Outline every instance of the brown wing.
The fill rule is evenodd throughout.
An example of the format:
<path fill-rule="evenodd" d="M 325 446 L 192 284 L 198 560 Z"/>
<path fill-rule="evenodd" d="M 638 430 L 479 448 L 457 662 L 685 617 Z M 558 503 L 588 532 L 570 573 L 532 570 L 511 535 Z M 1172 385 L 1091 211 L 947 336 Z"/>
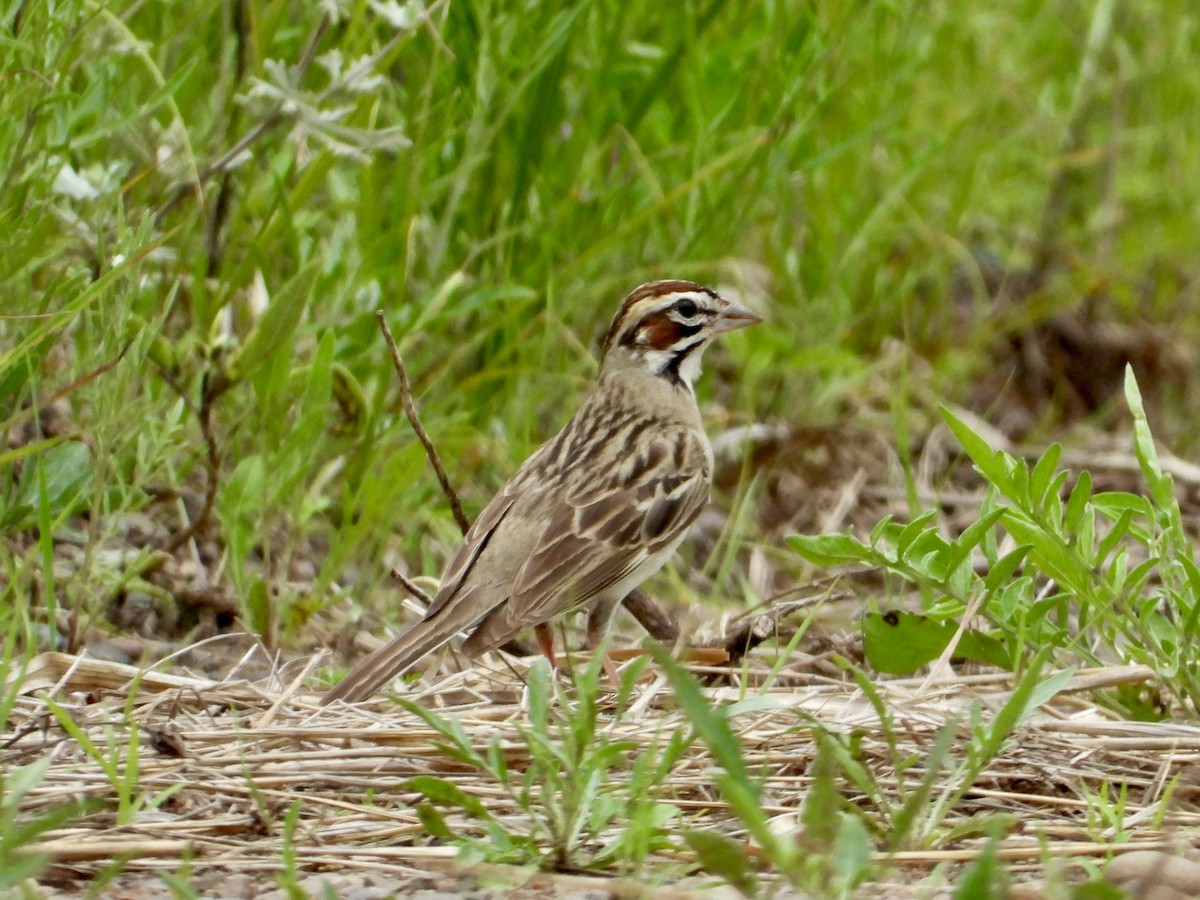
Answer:
<path fill-rule="evenodd" d="M 549 442 L 528 458 L 479 515 L 465 536 L 462 543 L 444 572 L 435 599 L 426 612 L 426 618 L 438 613 L 460 593 L 480 557 L 487 548 L 493 536 L 516 506 L 528 506 L 536 502 L 537 487 L 531 484 L 531 473 L 537 472 L 550 449 Z M 480 608 L 481 615 L 507 598 L 507 592 L 497 592 L 493 602 L 489 604 L 476 595 L 472 602 Z"/>
<path fill-rule="evenodd" d="M 530 626 L 584 605 L 632 573 L 657 554 L 676 543 L 707 502 L 710 484 L 710 465 L 703 437 L 685 429 L 648 441 L 641 455 L 616 468 L 612 476 L 599 484 L 585 485 L 559 495 L 536 545 L 514 581 L 508 605 L 509 617 Z"/>

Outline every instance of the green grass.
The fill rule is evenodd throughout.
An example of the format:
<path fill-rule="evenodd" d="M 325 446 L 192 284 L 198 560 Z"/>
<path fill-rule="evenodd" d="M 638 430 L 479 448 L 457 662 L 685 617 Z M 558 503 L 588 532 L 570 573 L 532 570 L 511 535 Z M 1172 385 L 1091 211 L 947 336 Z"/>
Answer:
<path fill-rule="evenodd" d="M 69 647 L 131 590 L 151 596 L 163 620 L 176 600 L 155 577 L 164 555 L 128 535 L 144 512 L 181 537 L 212 490 L 206 571 L 271 646 L 307 646 L 330 605 L 390 609 L 385 558 L 436 575 L 458 535 L 418 445 L 404 425 L 374 312 L 384 308 L 414 379 L 425 422 L 473 513 L 534 446 L 560 425 L 595 371 L 595 347 L 621 294 L 644 279 L 683 276 L 740 290 L 770 320 L 713 350 L 700 391 L 715 426 L 762 421 L 829 423 L 851 410 L 889 408 L 898 438 L 930 416 L 929 396 L 952 401 L 993 362 L 986 352 L 1002 326 L 988 313 L 972 258 L 986 252 L 1016 272 L 1050 258 L 1052 273 L 1008 320 L 1035 322 L 1102 292 L 1116 320 L 1164 322 L 1183 343 L 1197 339 L 1195 213 L 1199 205 L 1200 10 L 1186 0 L 972 3 L 905 0 L 857 4 L 695 2 L 682 4 L 439 2 L 428 8 L 346 1 L 329 23 L 316 3 L 19 2 L 0 7 L 0 436 L 0 622 L 8 671 L 51 645 L 52 621 Z M 715 595 L 743 596 L 745 548 L 758 539 L 750 507 L 743 505 L 714 554 L 689 563 L 718 580 Z M 1155 432 L 1185 452 L 1198 436 L 1183 404 Z M 1147 617 L 1108 622 L 1116 645 L 1162 631 Z M 1172 521 L 1145 541 L 1183 539 Z M 785 550 L 767 548 L 779 565 L 800 567 Z M 683 578 L 666 578 L 667 593 L 689 594 Z M 1156 492 L 1148 521 L 1171 512 Z M 953 324 L 965 308 L 981 313 L 962 329 Z M 1195 700 L 1196 686 L 1179 680 L 1178 697 Z M 1147 650 L 1166 672 L 1175 657 Z M 311 579 L 288 574 L 311 561 Z"/>
<path fill-rule="evenodd" d="M 1200 96 L 1200 80 L 1187 64 L 1197 17 L 1185 3 L 1119 9 L 1091 71 L 1083 63 L 1086 34 L 1108 5 L 879 3 L 844 14 L 796 3 L 749 9 L 720 2 L 635 14 L 614 3 L 438 6 L 411 29 L 398 30 L 361 3 L 321 32 L 317 13 L 275 3 L 248 9 L 224 4 L 103 6 L 72 3 L 10 6 L 0 58 L 5 240 L 0 250 L 0 395 L 8 430 L 34 427 L 34 411 L 62 392 L 69 408 L 59 430 L 86 441 L 61 477 L 78 482 L 57 512 L 90 511 L 89 546 L 110 540 L 123 513 L 147 507 L 146 487 L 206 489 L 198 407 L 215 382 L 211 421 L 219 455 L 216 515 L 229 551 L 223 563 L 242 597 L 271 584 L 298 547 L 317 534 L 330 545 L 317 580 L 323 594 L 351 568 L 369 581 L 398 521 L 399 552 L 420 571 L 435 571 L 452 535 L 417 447 L 397 420 L 392 375 L 371 314 L 385 308 L 416 379 L 425 418 L 474 509 L 563 417 L 594 371 L 593 347 L 620 295 L 639 280 L 671 274 L 741 286 L 772 322 L 714 352 L 703 390 L 741 420 L 827 421 L 892 364 L 875 361 L 880 340 L 905 335 L 933 349 L 933 385 L 953 394 L 962 375 L 983 364 L 982 341 L 949 334 L 951 277 L 979 246 L 1018 266 L 1040 251 L 1038 230 L 1057 173 L 1074 178 L 1053 242 L 1072 267 L 1035 299 L 1043 311 L 1072 305 L 1082 284 L 1104 282 L 1128 313 L 1168 310 L 1191 271 L 1192 218 L 1200 183 L 1189 165 L 1200 139 L 1188 110 Z M 59 587 L 91 610 L 95 582 L 120 579 L 90 556 L 79 578 Z M 23 460 L 6 459 L 8 504 L 33 489 Z M 195 188 L 194 180 L 247 138 L 247 155 Z M 285 590 L 275 627 L 287 632 L 305 616 Z M 248 565 L 254 543 L 266 532 L 279 535 L 262 566 Z M 1102 214 L 1107 201 L 1121 212 L 1110 256 Z M 1116 159 L 1110 200 L 1098 186 L 1107 152 Z M 7 518 L 8 533 L 28 533 L 29 521 Z M 316 34 L 316 61 L 297 73 Z"/>

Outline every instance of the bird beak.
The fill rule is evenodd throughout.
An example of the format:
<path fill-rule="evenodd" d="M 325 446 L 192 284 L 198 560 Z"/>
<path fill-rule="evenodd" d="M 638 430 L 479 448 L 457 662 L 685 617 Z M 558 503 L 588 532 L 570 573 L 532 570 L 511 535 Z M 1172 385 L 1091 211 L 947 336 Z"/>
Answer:
<path fill-rule="evenodd" d="M 728 332 L 749 326 L 762 321 L 760 317 L 744 307 L 736 303 L 727 301 L 728 305 L 723 309 L 720 316 L 716 321 L 714 329 L 716 333 Z"/>

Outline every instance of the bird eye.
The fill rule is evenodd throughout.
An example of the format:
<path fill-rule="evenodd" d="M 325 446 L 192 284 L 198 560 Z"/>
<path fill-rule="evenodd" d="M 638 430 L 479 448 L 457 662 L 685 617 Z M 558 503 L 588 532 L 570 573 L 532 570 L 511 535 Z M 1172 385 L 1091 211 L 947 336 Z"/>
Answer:
<path fill-rule="evenodd" d="M 685 298 L 678 301 L 674 306 L 675 311 L 679 313 L 683 318 L 688 319 L 695 317 L 698 312 L 698 307 L 695 301 L 689 298 Z"/>

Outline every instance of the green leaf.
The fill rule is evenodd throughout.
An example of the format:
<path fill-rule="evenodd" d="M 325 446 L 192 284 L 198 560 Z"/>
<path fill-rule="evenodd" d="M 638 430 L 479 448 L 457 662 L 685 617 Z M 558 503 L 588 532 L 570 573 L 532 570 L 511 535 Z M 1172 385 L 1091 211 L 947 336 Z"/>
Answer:
<path fill-rule="evenodd" d="M 682 833 L 686 843 L 695 854 L 699 865 L 706 871 L 721 878 L 736 889 L 747 895 L 754 895 L 757 891 L 757 882 L 745 844 L 730 837 L 709 830 L 687 830 Z"/>
<path fill-rule="evenodd" d="M 994 527 L 1004 514 L 1004 508 L 994 508 L 981 515 L 978 519 L 966 528 L 950 546 L 947 556 L 947 564 L 949 571 L 953 571 L 969 558 L 971 551 L 982 543 L 987 535 Z"/>
<path fill-rule="evenodd" d="M 717 786 L 732 810 L 768 857 L 785 868 L 790 857 L 789 846 L 772 831 L 761 803 L 761 788 L 753 778 L 744 757 L 740 743 L 730 727 L 725 712 L 712 707 L 704 696 L 695 678 L 673 659 L 664 647 L 653 643 L 649 650 L 655 662 L 667 675 L 677 699 L 692 725 L 715 759 L 723 773 L 716 778 Z"/>
<path fill-rule="evenodd" d="M 1007 454 L 993 449 L 980 437 L 950 411 L 948 407 L 942 406 L 940 410 L 943 418 L 963 448 L 985 479 L 1008 497 L 1013 493 L 1013 482 L 1007 462 Z"/>
<path fill-rule="evenodd" d="M 256 576 L 251 583 L 249 590 L 245 592 L 243 603 L 247 618 L 247 623 L 253 633 L 266 636 L 270 634 L 274 620 L 272 600 L 266 579 Z"/>
<path fill-rule="evenodd" d="M 59 445 L 68 439 L 68 435 L 59 435 L 50 438 L 29 443 L 4 452 L 0 452 L 0 466 L 9 465 L 27 457 L 36 455 Z"/>
<path fill-rule="evenodd" d="M 910 549 L 928 530 L 932 530 L 936 536 L 936 525 L 931 529 L 928 524 L 934 520 L 937 514 L 937 510 L 928 510 L 915 518 L 902 529 L 896 541 L 897 559 L 903 559 Z"/>
<path fill-rule="evenodd" d="M 968 629 L 963 634 L 955 650 L 955 657 L 979 662 L 1009 671 L 1016 667 L 1012 652 L 1002 639 L 973 629 Z"/>
<path fill-rule="evenodd" d="M 1034 467 L 1029 483 L 1030 499 L 1034 508 L 1040 508 L 1044 501 L 1062 453 L 1061 444 L 1055 443 L 1050 445 Z"/>
<path fill-rule="evenodd" d="M 863 617 L 862 624 L 865 654 L 872 667 L 878 671 L 889 674 L 908 674 L 940 657 L 958 629 L 953 621 L 938 621 L 918 614 L 893 610 L 883 614 L 870 613 Z M 1006 669 L 1012 669 L 1012 654 L 999 639 L 968 628 L 963 634 L 955 651 L 955 658 L 971 659 Z"/>
<path fill-rule="evenodd" d="M 1134 419 L 1134 444 L 1135 454 L 1156 505 L 1161 509 L 1166 509 L 1176 501 L 1171 479 L 1163 473 L 1138 385 L 1131 365 L 1127 364 L 1125 374 L 1125 391 L 1127 402 Z"/>
<path fill-rule="evenodd" d="M 1125 510 L 1100 542 L 1097 552 L 1096 563 L 1102 566 L 1117 546 L 1126 536 L 1132 522 L 1132 511 Z"/>
<path fill-rule="evenodd" d="M 789 536 L 787 540 L 789 546 L 808 562 L 818 566 L 826 567 L 855 562 L 871 562 L 871 550 L 853 536 L 842 534 L 811 536 L 798 534 Z"/>
<path fill-rule="evenodd" d="M 41 491 L 38 474 L 40 468 L 44 480 L 44 497 L 50 516 L 54 517 L 76 501 L 81 490 L 93 475 L 93 463 L 91 451 L 87 445 L 79 441 L 65 441 L 49 448 L 37 457 L 34 463 L 25 467 L 14 500 L 14 505 L 20 507 L 37 508 L 40 502 Z"/>
<path fill-rule="evenodd" d="M 1068 500 L 1064 518 L 1064 528 L 1067 534 L 1073 534 L 1078 530 L 1079 522 L 1091 496 L 1092 480 L 1090 473 L 1085 470 L 1079 473 L 1075 484 Z"/>
<path fill-rule="evenodd" d="M 960 878 L 953 894 L 954 900 L 1005 900 L 1009 895 L 1008 879 L 1007 872 L 996 853 L 997 840 L 993 839 L 986 842 L 980 855 L 967 866 Z"/>
<path fill-rule="evenodd" d="M 370 415 L 370 407 L 363 389 L 353 374 L 344 365 L 334 362 L 331 367 L 332 385 L 332 397 L 339 411 L 340 421 L 332 428 L 337 435 L 360 436 L 365 432 Z"/>
<path fill-rule="evenodd" d="M 990 568 L 984 580 L 986 591 L 994 592 L 1011 579 L 1017 570 L 1023 563 L 1032 548 L 1028 545 L 1022 545 L 1011 551 Z"/>
<path fill-rule="evenodd" d="M 432 803 L 418 803 L 416 809 L 418 818 L 427 833 L 431 836 L 443 841 L 452 841 L 457 836 L 447 824 L 445 819 Z"/>
<path fill-rule="evenodd" d="M 401 789 L 414 791 L 422 794 L 435 803 L 458 808 L 478 819 L 490 822 L 493 818 L 491 814 L 479 799 L 448 780 L 433 776 L 423 775 L 405 779 L 400 785 Z"/>
<path fill-rule="evenodd" d="M 805 796 L 801 810 L 801 824 L 805 838 L 821 845 L 829 845 L 834 837 L 841 797 L 839 793 L 838 750 L 845 751 L 844 745 L 838 737 L 826 733 L 821 729 L 813 729 L 812 735 L 817 747 L 816 756 L 807 774 L 811 776 L 812 782 Z"/>
<path fill-rule="evenodd" d="M 1020 678 L 1011 696 L 994 718 L 987 730 L 985 740 L 981 750 L 984 759 L 989 759 L 999 752 L 1008 736 L 1036 713 L 1038 707 L 1047 702 L 1063 689 L 1075 672 L 1075 668 L 1065 669 L 1044 680 L 1041 675 L 1042 669 L 1054 650 L 1049 644 L 1036 655 Z"/>
<path fill-rule="evenodd" d="M 939 657 L 956 631 L 955 626 L 912 613 L 892 610 L 882 614 L 870 613 L 862 618 L 862 627 L 865 655 L 871 666 L 877 671 L 889 674 L 908 674 Z"/>
<path fill-rule="evenodd" d="M 271 299 L 263 315 L 254 325 L 245 339 L 229 358 L 225 368 L 225 377 L 231 385 L 242 382 L 253 375 L 272 354 L 290 340 L 306 309 L 313 285 L 313 274 L 320 260 L 316 257 L 298 271 Z"/>
<path fill-rule="evenodd" d="M 1088 571 L 1056 535 L 1047 532 L 1011 507 L 1004 519 L 1004 524 L 1011 536 L 1021 544 L 1029 544 L 1033 556 L 1044 571 L 1065 587 L 1076 593 L 1085 593 L 1089 585 Z"/>
<path fill-rule="evenodd" d="M 870 834 L 859 815 L 843 812 L 840 816 L 840 823 L 832 851 L 833 866 L 839 882 L 844 888 L 852 888 L 863 882 L 869 873 L 873 846 Z"/>

